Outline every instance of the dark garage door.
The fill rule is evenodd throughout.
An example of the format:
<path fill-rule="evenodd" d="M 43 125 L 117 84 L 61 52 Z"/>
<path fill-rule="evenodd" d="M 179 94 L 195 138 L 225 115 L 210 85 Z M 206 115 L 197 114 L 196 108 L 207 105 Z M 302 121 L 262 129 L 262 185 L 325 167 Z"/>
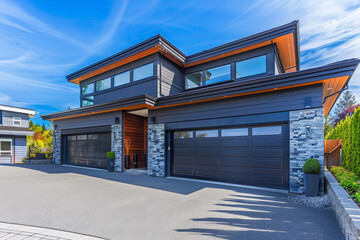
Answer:
<path fill-rule="evenodd" d="M 241 184 L 245 184 L 277 188 L 288 189 L 289 162 L 288 147 L 289 142 L 288 129 L 288 124 L 282 125 L 260 126 L 237 128 L 179 131 L 174 131 L 174 146 L 172 168 L 172 175 L 176 176 L 200 178 Z"/>
<path fill-rule="evenodd" d="M 84 166 L 100 168 L 107 168 L 106 152 L 111 151 L 111 137 L 110 133 L 97 133 L 95 134 L 91 134 L 71 135 L 67 136 L 66 153 L 66 162 L 67 164 Z"/>

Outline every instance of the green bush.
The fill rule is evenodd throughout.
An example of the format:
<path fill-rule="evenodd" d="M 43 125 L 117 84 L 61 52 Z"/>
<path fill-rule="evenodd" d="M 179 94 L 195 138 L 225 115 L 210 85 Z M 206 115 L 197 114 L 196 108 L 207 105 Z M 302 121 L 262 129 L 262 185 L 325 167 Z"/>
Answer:
<path fill-rule="evenodd" d="M 115 157 L 115 153 L 110 151 L 106 153 L 106 155 L 107 159 L 114 159 Z"/>
<path fill-rule="evenodd" d="M 306 174 L 320 174 L 321 168 L 321 166 L 318 160 L 313 158 L 309 158 L 311 159 L 307 159 L 303 167 L 303 172 Z"/>
<path fill-rule="evenodd" d="M 341 165 L 346 169 L 353 172 L 359 176 L 360 176 L 360 109 L 356 109 L 352 116 L 348 116 L 343 120 L 338 123 L 335 128 L 334 128 L 326 135 L 325 139 L 342 139 L 342 161 Z"/>
<path fill-rule="evenodd" d="M 331 171 L 335 177 L 338 181 L 340 185 L 341 186 L 351 194 L 358 196 L 360 199 L 360 195 L 358 194 L 354 194 L 360 190 L 360 179 L 356 174 L 341 167 L 333 167 L 332 166 Z"/>

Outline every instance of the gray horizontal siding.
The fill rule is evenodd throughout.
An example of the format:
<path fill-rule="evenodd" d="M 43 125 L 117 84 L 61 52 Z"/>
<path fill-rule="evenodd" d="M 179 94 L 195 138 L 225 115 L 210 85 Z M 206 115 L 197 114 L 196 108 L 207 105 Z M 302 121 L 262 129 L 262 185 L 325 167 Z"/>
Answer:
<path fill-rule="evenodd" d="M 12 158 L 12 156 L 10 155 L 0 155 L 0 165 L 1 163 L 5 164 L 4 163 L 6 164 L 13 163 Z"/>
<path fill-rule="evenodd" d="M 14 142 L 15 148 L 15 162 L 17 163 L 21 163 L 24 158 L 26 158 L 27 154 L 26 138 L 15 138 L 15 144 Z"/>
<path fill-rule="evenodd" d="M 115 123 L 115 118 L 118 116 L 121 120 L 122 114 L 121 110 L 116 112 L 106 113 L 88 116 L 72 118 L 70 119 L 66 119 L 58 120 L 54 121 L 54 125 L 56 125 L 56 128 L 60 130 L 65 129 L 74 129 L 90 127 L 111 125 Z"/>
<path fill-rule="evenodd" d="M 162 57 L 160 61 L 159 67 L 161 72 L 160 73 L 160 79 L 158 83 L 159 93 L 161 94 L 157 97 L 163 96 L 167 96 L 175 94 L 184 91 L 184 76 L 180 67 L 171 61 L 164 57 Z"/>
<path fill-rule="evenodd" d="M 176 107 L 153 110 L 149 111 L 149 117 L 156 117 L 156 123 L 174 123 L 193 122 L 205 120 L 212 122 L 211 120 L 215 121 L 220 118 L 229 118 L 243 116 L 281 112 L 287 112 L 293 110 L 305 108 L 305 97 L 311 97 L 311 107 L 322 107 L 322 85 L 315 85 L 317 86 L 305 87 L 300 89 L 276 92 L 264 94 L 259 94 L 245 97 L 241 97 L 214 101 L 203 103 L 193 104 Z"/>
<path fill-rule="evenodd" d="M 13 123 L 13 117 L 17 117 L 21 118 L 21 126 L 17 126 L 19 127 L 23 127 L 27 128 L 29 125 L 29 118 L 28 114 L 19 113 L 7 111 L 2 110 L 2 125 L 5 126 L 14 126 Z"/>

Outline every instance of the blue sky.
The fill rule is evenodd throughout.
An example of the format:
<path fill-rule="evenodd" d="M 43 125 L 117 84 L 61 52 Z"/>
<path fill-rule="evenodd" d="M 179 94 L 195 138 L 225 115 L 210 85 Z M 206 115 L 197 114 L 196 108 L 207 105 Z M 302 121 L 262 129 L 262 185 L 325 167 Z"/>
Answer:
<path fill-rule="evenodd" d="M 206 49 L 296 20 L 300 20 L 301 69 L 318 66 L 349 58 L 360 58 L 360 1 L 326 0 L 294 1 L 290 0 L 254 1 L 155 1 L 145 1 L 75 0 L 49 0 L 0 0 L 0 104 L 5 104 L 32 108 L 41 114 L 79 107 L 79 86 L 66 81 L 65 76 L 87 65 L 113 54 L 156 34 L 160 33 L 186 54 L 191 54 Z M 357 70 L 351 81 L 350 89 L 355 92 L 360 100 L 360 70 Z"/>

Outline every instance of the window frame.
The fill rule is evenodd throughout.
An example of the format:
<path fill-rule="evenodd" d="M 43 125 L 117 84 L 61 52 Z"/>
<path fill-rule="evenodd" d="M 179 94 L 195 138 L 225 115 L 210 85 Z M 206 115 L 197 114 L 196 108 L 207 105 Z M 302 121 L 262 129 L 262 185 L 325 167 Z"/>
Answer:
<path fill-rule="evenodd" d="M 81 100 L 81 107 L 91 106 L 94 105 L 94 96 L 92 95 L 90 96 L 82 97 Z M 91 101 L 92 101 L 92 104 L 84 106 L 83 103 L 84 100 Z M 88 98 L 93 98 L 91 99 L 86 99 Z"/>
<path fill-rule="evenodd" d="M 112 76 L 110 76 L 105 78 L 104 78 L 100 80 L 97 80 L 95 83 L 95 91 L 98 92 L 103 92 L 103 91 L 111 89 L 113 85 L 112 82 Z M 100 90 L 98 90 L 97 85 L 97 83 L 102 81 L 106 80 L 108 79 L 110 83 L 110 87 Z"/>
<path fill-rule="evenodd" d="M 112 84 L 113 88 L 117 88 L 120 87 L 125 86 L 132 83 L 132 69 L 131 69 L 124 71 L 112 76 Z M 129 82 L 118 85 L 115 85 L 115 77 L 119 75 L 127 73 L 128 71 L 129 73 Z"/>
<path fill-rule="evenodd" d="M 13 152 L 13 148 L 12 143 L 13 142 L 12 139 L 0 139 L 0 156 L 11 156 Z M 3 142 L 10 142 L 10 151 L 6 151 L 1 149 L 1 143 Z M 9 154 L 3 154 L 3 152 L 9 152 Z"/>
<path fill-rule="evenodd" d="M 269 74 L 268 73 L 268 67 L 267 69 L 268 60 L 268 54 L 266 53 L 264 54 L 253 56 L 240 60 L 234 62 L 234 72 L 235 80 L 242 80 L 256 77 Z M 245 61 L 256 58 L 258 58 L 259 57 L 265 57 L 265 72 L 246 76 L 244 77 L 237 77 L 237 63 Z"/>
<path fill-rule="evenodd" d="M 230 81 L 232 80 L 232 69 L 231 62 L 229 63 L 205 69 L 203 69 L 203 82 L 202 80 L 203 84 L 201 85 L 206 86 L 219 84 Z M 207 82 L 208 80 L 206 78 L 206 71 L 212 70 L 213 69 L 220 68 L 222 67 L 229 67 L 229 79 L 225 80 L 219 82 L 211 83 L 208 84 Z M 211 80 L 210 78 L 209 80 Z"/>
<path fill-rule="evenodd" d="M 201 87 L 205 85 L 203 85 L 204 83 L 204 70 L 198 70 L 200 71 L 195 71 L 190 73 L 184 74 L 184 89 L 187 90 L 195 89 Z M 197 73 L 201 73 L 201 77 L 199 86 L 194 87 L 190 88 L 186 88 L 187 83 L 187 79 L 186 76 L 189 75 L 195 74 Z"/>
<path fill-rule="evenodd" d="M 22 121 L 21 117 L 13 117 L 13 126 L 21 126 L 21 121 Z M 20 123 L 18 125 L 14 123 L 16 122 Z"/>
<path fill-rule="evenodd" d="M 96 83 L 95 85 L 96 82 L 92 82 L 90 83 L 83 85 L 85 86 L 80 86 L 80 87 L 81 96 L 85 96 L 88 95 L 96 93 L 95 92 L 95 87 Z M 86 86 L 93 84 L 91 85 L 93 85 L 92 90 L 93 91 L 89 93 L 85 93 L 84 95 L 83 91 L 83 87 Z"/>
<path fill-rule="evenodd" d="M 156 74 L 155 67 L 155 62 L 153 61 L 146 63 L 139 66 L 135 67 L 131 69 L 131 81 L 129 82 L 133 83 L 143 81 L 149 79 L 154 78 L 155 74 Z M 149 76 L 135 80 L 135 70 L 139 68 L 143 67 L 147 65 L 149 65 L 152 64 L 152 74 L 153 75 Z"/>

